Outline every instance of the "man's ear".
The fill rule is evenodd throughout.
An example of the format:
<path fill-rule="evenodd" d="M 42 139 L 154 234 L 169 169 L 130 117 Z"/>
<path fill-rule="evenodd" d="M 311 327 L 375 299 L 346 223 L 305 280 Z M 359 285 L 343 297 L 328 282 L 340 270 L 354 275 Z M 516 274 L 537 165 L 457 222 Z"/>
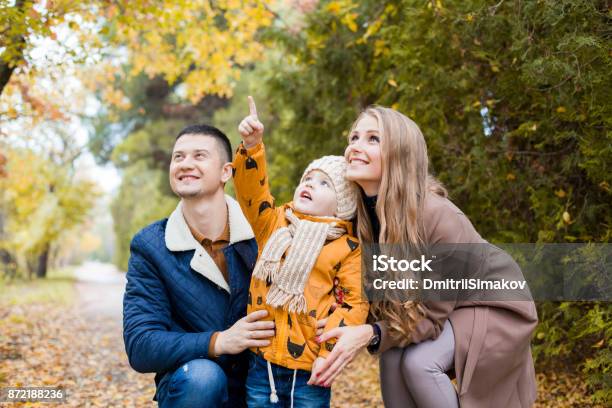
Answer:
<path fill-rule="evenodd" d="M 233 166 L 232 162 L 228 162 L 223 165 L 222 169 L 222 173 L 221 180 L 223 183 L 227 183 L 232 176 L 233 174 Z"/>

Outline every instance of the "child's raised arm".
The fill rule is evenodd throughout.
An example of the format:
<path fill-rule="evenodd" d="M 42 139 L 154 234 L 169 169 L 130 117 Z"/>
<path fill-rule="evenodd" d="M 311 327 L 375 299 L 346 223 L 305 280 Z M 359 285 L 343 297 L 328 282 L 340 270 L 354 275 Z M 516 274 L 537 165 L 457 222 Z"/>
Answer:
<path fill-rule="evenodd" d="M 248 95 L 249 111 L 249 115 L 244 118 L 239 125 L 238 129 L 243 141 L 243 145 L 248 149 L 253 147 L 262 142 L 263 138 L 264 127 L 258 117 L 256 106 L 253 97 Z"/>
<path fill-rule="evenodd" d="M 264 146 L 262 142 L 263 138 L 264 126 L 259 120 L 254 100 L 249 96 L 249 108 L 250 114 L 242 120 L 238 127 L 243 142 L 238 148 L 233 162 L 234 172 L 234 183 L 237 199 L 243 211 L 254 231 L 258 245 L 262 246 L 264 242 L 271 233 L 278 215 L 274 207 L 274 199 L 270 192 L 267 174 L 267 167 Z"/>

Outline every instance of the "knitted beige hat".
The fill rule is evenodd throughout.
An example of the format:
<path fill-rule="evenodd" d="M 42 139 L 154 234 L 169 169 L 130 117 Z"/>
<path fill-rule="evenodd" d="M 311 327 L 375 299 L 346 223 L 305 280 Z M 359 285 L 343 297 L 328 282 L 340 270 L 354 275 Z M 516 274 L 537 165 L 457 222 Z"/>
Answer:
<path fill-rule="evenodd" d="M 353 218 L 356 212 L 358 194 L 358 190 L 356 184 L 346 179 L 345 175 L 347 166 L 345 158 L 341 156 L 324 156 L 310 163 L 304 172 L 300 184 L 309 172 L 319 170 L 325 173 L 331 180 L 336 193 L 337 207 L 337 211 L 336 216 L 341 219 L 345 220 L 349 220 Z"/>

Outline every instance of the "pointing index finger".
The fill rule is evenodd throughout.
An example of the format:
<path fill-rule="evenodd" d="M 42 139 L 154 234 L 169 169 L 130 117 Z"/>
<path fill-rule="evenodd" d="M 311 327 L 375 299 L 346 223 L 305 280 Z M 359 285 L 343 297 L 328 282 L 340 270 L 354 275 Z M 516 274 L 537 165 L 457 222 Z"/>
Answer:
<path fill-rule="evenodd" d="M 256 107 L 254 100 L 252 96 L 248 96 L 249 107 L 250 115 L 257 117 L 258 117 Z"/>

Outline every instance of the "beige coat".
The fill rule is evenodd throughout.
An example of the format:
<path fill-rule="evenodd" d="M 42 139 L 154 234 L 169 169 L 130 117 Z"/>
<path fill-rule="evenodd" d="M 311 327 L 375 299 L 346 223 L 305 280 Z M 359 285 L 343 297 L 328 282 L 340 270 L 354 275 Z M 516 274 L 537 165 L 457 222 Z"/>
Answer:
<path fill-rule="evenodd" d="M 454 302 L 424 302 L 426 317 L 419 322 L 410 340 L 415 343 L 438 337 L 447 318 L 452 323 L 455 339 L 455 371 L 457 376 L 460 406 L 470 408 L 521 408 L 530 407 L 536 399 L 536 381 L 529 341 L 538 321 L 535 305 L 532 301 L 458 301 Z M 431 193 L 426 200 L 424 212 L 427 243 L 486 243 L 465 215 L 449 200 Z M 488 260 L 486 273 L 497 274 L 505 268 L 517 268 L 516 263 L 508 261 L 508 257 L 494 257 Z M 382 333 L 379 353 L 397 345 L 389 335 L 386 322 L 380 322 Z"/>

